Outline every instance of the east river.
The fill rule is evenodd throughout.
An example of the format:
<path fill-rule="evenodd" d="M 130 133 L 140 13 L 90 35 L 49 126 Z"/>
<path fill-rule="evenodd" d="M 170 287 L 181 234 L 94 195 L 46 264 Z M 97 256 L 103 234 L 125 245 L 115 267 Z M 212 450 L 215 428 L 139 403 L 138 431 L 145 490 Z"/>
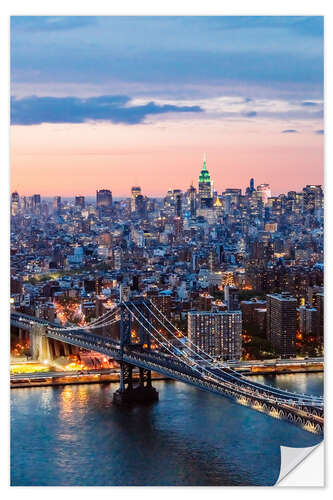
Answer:
<path fill-rule="evenodd" d="M 112 404 L 112 392 L 118 388 L 117 384 L 70 385 L 55 387 L 18 388 L 11 390 L 11 484 L 20 486 L 31 485 L 74 485 L 78 486 L 127 485 L 207 485 L 273 485 L 278 478 L 280 465 L 280 445 L 295 447 L 312 446 L 319 442 L 322 438 L 285 421 L 278 420 L 222 397 L 204 392 L 182 383 L 171 381 L 155 381 L 154 385 L 159 392 L 159 402 L 152 405 L 129 408 L 119 408 Z M 251 377 L 251 379 L 297 392 L 320 395 L 323 390 L 323 373 L 276 375 Z"/>

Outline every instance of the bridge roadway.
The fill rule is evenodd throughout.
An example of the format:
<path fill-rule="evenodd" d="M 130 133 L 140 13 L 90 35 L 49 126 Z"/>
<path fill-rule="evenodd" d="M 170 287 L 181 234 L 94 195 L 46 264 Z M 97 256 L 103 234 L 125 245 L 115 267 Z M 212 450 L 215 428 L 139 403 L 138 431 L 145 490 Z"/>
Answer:
<path fill-rule="evenodd" d="M 291 393 L 265 385 L 251 382 L 244 377 L 230 370 L 225 370 L 221 368 L 208 369 L 203 366 L 201 370 L 197 365 L 191 366 L 187 363 L 170 354 L 154 351 L 144 351 L 140 352 L 129 347 L 125 347 L 121 352 L 120 343 L 112 339 L 89 333 L 85 330 L 68 331 L 59 329 L 59 324 L 55 325 L 43 320 L 36 321 L 46 327 L 45 333 L 46 337 L 89 350 L 94 350 L 118 361 L 122 361 L 138 367 L 154 371 L 176 380 L 190 384 L 198 388 L 217 394 L 229 397 L 241 404 L 250 406 L 254 409 L 267 413 L 273 417 L 286 419 L 295 424 L 301 425 L 306 429 L 314 432 L 323 433 L 323 415 L 322 398 L 313 398 L 309 396 Z M 32 328 L 35 318 L 19 313 L 11 313 L 11 323 L 22 328 Z"/>
<path fill-rule="evenodd" d="M 260 366 L 265 367 L 278 366 L 299 365 L 315 363 L 324 363 L 324 357 L 318 357 L 312 358 L 308 358 L 304 358 L 282 359 L 269 359 L 263 360 L 241 361 L 238 362 L 234 361 L 228 363 L 231 367 L 236 368 L 250 368 L 253 366 Z"/>
<path fill-rule="evenodd" d="M 28 315 L 24 313 L 18 312 L 11 312 L 10 321 L 12 325 L 26 330 L 31 331 L 36 324 L 41 326 L 59 328 L 59 323 L 51 322 L 43 319 Z"/>

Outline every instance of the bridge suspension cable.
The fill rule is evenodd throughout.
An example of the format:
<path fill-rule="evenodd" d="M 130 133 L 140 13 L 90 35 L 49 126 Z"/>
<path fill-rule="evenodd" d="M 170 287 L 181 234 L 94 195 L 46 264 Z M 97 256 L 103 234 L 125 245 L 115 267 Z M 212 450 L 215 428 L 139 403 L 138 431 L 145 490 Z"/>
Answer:
<path fill-rule="evenodd" d="M 109 326 L 119 321 L 120 319 L 121 318 L 116 318 L 115 313 L 116 315 L 116 311 L 115 311 L 111 314 L 109 311 L 110 316 L 109 318 L 105 317 L 104 317 L 102 321 L 99 317 L 99 321 L 92 322 L 86 325 L 80 326 L 66 327 L 56 328 L 52 328 L 52 330 L 63 331 L 64 331 L 87 330 L 101 328 L 105 326 Z"/>
<path fill-rule="evenodd" d="M 264 391 L 268 391 L 276 395 L 295 398 L 295 396 L 300 400 L 305 403 L 314 402 L 322 403 L 322 399 L 318 397 L 308 396 L 309 395 L 292 394 L 287 391 L 282 390 L 268 387 L 269 386 L 263 386 L 258 384 L 254 384 L 247 380 L 243 378 L 240 380 L 239 374 L 233 370 L 228 369 L 233 373 L 226 373 L 227 376 L 237 381 L 249 386 L 252 389 L 260 389 Z M 200 367 L 212 375 L 216 378 L 222 381 L 223 379 L 217 375 L 215 371 L 218 367 L 209 361 L 202 356 L 195 350 L 188 346 L 185 346 L 198 357 L 200 358 L 214 370 L 213 372 L 202 367 L 199 363 L 197 363 Z M 171 335 L 179 341 L 179 337 L 172 332 L 154 313 L 144 302 L 145 306 L 148 310 Z M 163 316 L 174 329 L 180 333 L 183 338 L 185 337 L 163 314 L 151 301 L 149 301 L 159 313 L 162 317 Z M 198 349 L 205 354 L 208 358 L 213 359 L 212 357 L 200 348 Z M 195 344 L 188 339 L 191 344 L 196 347 Z M 163 338 L 167 341 L 167 339 L 161 334 Z"/>
<path fill-rule="evenodd" d="M 148 333 L 150 335 L 164 348 L 174 357 L 178 358 L 181 362 L 187 366 L 200 374 L 201 372 L 192 366 L 185 362 L 183 358 L 175 353 L 175 352 L 171 350 L 166 346 L 148 329 L 125 303 L 123 304 L 133 317 Z M 150 321 L 138 310 L 134 304 L 133 305 L 135 308 L 145 320 L 145 321 L 149 323 L 149 326 L 153 327 L 155 331 L 157 331 L 158 335 L 162 335 L 148 322 Z M 167 342 L 171 345 L 172 345 L 168 340 Z M 163 340 L 167 340 L 165 339 L 163 338 Z"/>
<path fill-rule="evenodd" d="M 207 353 L 202 349 L 198 346 L 197 346 L 187 337 L 171 322 L 169 320 L 157 307 L 153 302 L 153 301 L 149 300 L 149 302 L 163 318 L 166 322 L 170 324 L 181 336 L 182 338 L 186 339 L 186 343 L 190 343 L 191 344 L 195 347 L 196 351 L 195 351 L 198 356 L 198 351 L 204 353 L 202 354 L 212 360 L 214 360 L 214 359 L 211 355 Z M 161 320 L 157 318 L 161 324 L 163 324 L 164 328 L 168 330 L 171 334 L 175 336 L 161 321 Z M 154 314 L 153 311 L 152 314 Z M 179 336 L 178 339 L 179 341 Z"/>
<path fill-rule="evenodd" d="M 201 376 L 203 375 L 202 371 L 206 371 L 209 375 L 208 379 L 209 379 L 215 383 L 220 382 L 224 386 L 239 390 L 244 391 L 246 395 L 252 395 L 254 394 L 249 394 L 247 390 L 238 385 L 226 380 L 222 379 L 215 374 L 213 374 L 204 367 L 200 366 L 195 360 L 190 360 L 194 363 L 200 368 L 200 370 L 196 367 L 188 363 L 183 357 L 178 355 L 172 350 L 164 344 L 149 330 L 147 328 L 126 304 L 124 304 L 126 308 L 137 322 L 165 349 L 174 357 L 178 358 L 181 362 L 181 363 L 197 373 Z M 290 399 L 273 398 L 272 394 L 266 393 L 262 393 L 261 396 L 265 396 L 269 401 L 274 402 L 278 401 L 280 403 L 290 404 Z M 174 348 L 170 341 L 164 337 L 156 329 L 135 305 L 136 304 L 131 303 L 131 304 L 151 327 L 153 327 L 156 332 L 159 335 Z"/>
<path fill-rule="evenodd" d="M 272 387 L 268 389 L 278 394 L 283 394 L 287 396 L 293 395 L 293 397 L 298 397 L 303 400 L 310 401 L 318 401 L 318 403 L 323 404 L 323 398 L 315 396 L 297 394 L 288 392 L 281 389 L 277 389 Z M 150 299 L 150 303 L 158 312 L 182 337 L 186 339 L 186 342 L 191 344 L 206 356 L 212 360 L 214 359 L 213 357 L 204 351 L 200 347 L 195 345 L 191 340 L 185 337 L 183 333 L 174 326 L 162 312 L 158 309 L 154 303 Z M 150 309 L 145 305 L 165 329 L 179 341 L 179 337 L 172 332 L 170 330 Z M 215 371 L 217 367 L 202 356 L 196 351 L 187 346 L 187 348 L 193 352 L 205 362 L 209 364 Z M 239 380 L 239 374 L 234 370 L 228 366 L 224 365 L 229 371 L 227 375 L 238 380 Z M 243 377 L 242 382 L 251 386 L 252 387 L 260 387 L 264 390 L 268 386 L 264 386 L 261 384 L 254 384 L 247 380 L 246 381 Z M 216 376 L 215 372 L 213 376 Z"/>
<path fill-rule="evenodd" d="M 206 368 L 202 366 L 195 360 L 194 360 L 188 356 L 185 356 L 185 360 L 182 352 L 182 356 L 175 354 L 174 350 L 170 350 L 165 344 L 161 344 L 160 340 L 156 339 L 153 333 L 150 331 L 140 323 L 146 330 L 151 335 L 162 345 L 162 347 L 168 350 L 173 357 L 176 357 L 181 360 L 181 362 L 192 370 L 196 371 L 200 375 L 202 376 L 203 372 L 208 372 L 209 377 L 213 379 L 216 384 L 217 381 L 224 385 L 228 385 L 232 386 L 232 383 L 225 380 L 215 374 L 211 372 Z M 135 305 L 135 304 L 131 303 L 131 304 L 145 320 L 162 338 L 164 342 L 166 342 L 174 349 L 173 344 L 160 333 L 149 321 Z M 138 322 L 138 318 L 134 315 L 132 311 L 130 312 Z M 192 364 L 187 363 L 189 359 Z M 239 378 L 237 381 L 239 382 Z"/>
<path fill-rule="evenodd" d="M 111 310 L 106 312 L 102 315 L 97 318 L 89 323 L 89 325 L 92 325 L 105 319 L 110 315 L 112 316 L 113 314 L 117 312 L 118 308 L 118 306 L 116 306 Z"/>

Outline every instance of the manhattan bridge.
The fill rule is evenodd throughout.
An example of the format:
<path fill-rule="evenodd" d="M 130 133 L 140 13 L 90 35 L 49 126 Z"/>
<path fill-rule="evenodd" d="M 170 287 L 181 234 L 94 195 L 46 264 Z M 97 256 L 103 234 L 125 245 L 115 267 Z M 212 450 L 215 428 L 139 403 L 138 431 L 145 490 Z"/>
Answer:
<path fill-rule="evenodd" d="M 67 327 L 18 312 L 11 312 L 11 325 L 29 332 L 32 343 L 39 352 L 50 342 L 56 341 L 103 354 L 120 363 L 120 387 L 114 394 L 114 402 L 118 404 L 137 402 L 153 401 L 158 399 L 158 393 L 152 385 L 151 371 L 157 372 L 169 378 L 189 384 L 199 389 L 232 399 L 238 403 L 276 418 L 283 419 L 300 426 L 308 431 L 322 434 L 324 425 L 323 413 L 324 409 L 323 397 L 294 393 L 252 381 L 222 362 L 217 363 L 215 359 L 193 343 L 169 321 L 153 302 L 143 297 L 123 297 L 114 308 L 83 327 L 73 326 Z M 134 370 L 139 370 L 139 380 L 135 382 L 132 375 Z"/>

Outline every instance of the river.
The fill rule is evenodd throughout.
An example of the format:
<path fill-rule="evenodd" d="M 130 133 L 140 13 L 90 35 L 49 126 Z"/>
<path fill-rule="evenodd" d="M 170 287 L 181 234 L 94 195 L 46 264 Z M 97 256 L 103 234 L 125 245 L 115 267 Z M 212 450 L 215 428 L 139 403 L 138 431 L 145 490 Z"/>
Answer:
<path fill-rule="evenodd" d="M 180 382 L 168 381 L 154 381 L 154 385 L 159 392 L 159 401 L 151 405 L 120 408 L 112 404 L 112 392 L 117 389 L 117 384 L 70 385 L 56 387 L 16 388 L 11 391 L 11 484 L 22 486 L 50 485 L 54 486 L 151 485 L 207 486 L 218 485 L 273 485 L 278 478 L 280 465 L 280 445 L 297 447 L 312 446 L 322 438 L 285 421 L 275 419 L 225 398 L 204 392 Z M 250 377 L 255 380 L 290 390 L 312 394 L 323 394 L 323 373 L 312 374 L 270 375 Z"/>

